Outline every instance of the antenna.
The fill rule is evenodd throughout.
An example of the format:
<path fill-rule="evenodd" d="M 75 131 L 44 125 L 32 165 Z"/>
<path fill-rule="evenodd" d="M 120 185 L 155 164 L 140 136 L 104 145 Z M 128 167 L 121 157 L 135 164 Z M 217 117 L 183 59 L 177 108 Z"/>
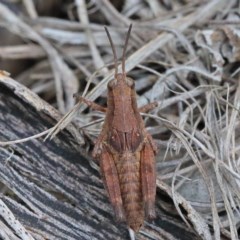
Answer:
<path fill-rule="evenodd" d="M 115 72 L 115 76 L 117 76 L 118 72 L 118 66 L 117 59 L 116 50 L 113 43 L 112 39 L 108 30 L 106 26 L 104 26 L 105 30 L 109 40 L 112 50 L 114 58 Z"/>
<path fill-rule="evenodd" d="M 132 27 L 132 24 L 130 24 L 127 34 L 123 50 L 122 61 L 122 73 L 125 74 L 125 56 L 128 43 L 128 42 L 130 35 Z"/>

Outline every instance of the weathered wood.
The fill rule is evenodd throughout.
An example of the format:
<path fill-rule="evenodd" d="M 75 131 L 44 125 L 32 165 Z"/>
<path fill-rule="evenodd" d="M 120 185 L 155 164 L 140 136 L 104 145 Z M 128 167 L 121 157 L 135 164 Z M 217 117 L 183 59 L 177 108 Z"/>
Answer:
<path fill-rule="evenodd" d="M 43 138 L 9 146 L 0 146 L 0 181 L 2 185 L 2 200 L 31 236 L 35 239 L 56 239 L 61 240 L 66 239 L 70 240 L 89 239 L 129 239 L 128 231 L 123 224 L 116 223 L 115 218 L 98 172 L 98 166 L 86 155 L 76 139 L 77 128 L 73 126 L 59 133 L 53 140 L 44 142 Z M 41 132 L 53 126 L 61 116 L 58 112 L 27 89 L 10 78 L 0 75 L 0 141 L 14 140 L 30 136 Z M 141 232 L 137 235 L 137 239 L 199 239 L 192 230 L 187 229 L 184 223 L 177 217 L 159 207 L 162 197 L 159 191 L 157 201 L 157 219 L 150 224 L 146 222 Z M 19 236 L 12 237 L 15 233 L 14 226 L 10 225 L 2 207 L 0 213 L 0 239 L 25 239 Z"/>

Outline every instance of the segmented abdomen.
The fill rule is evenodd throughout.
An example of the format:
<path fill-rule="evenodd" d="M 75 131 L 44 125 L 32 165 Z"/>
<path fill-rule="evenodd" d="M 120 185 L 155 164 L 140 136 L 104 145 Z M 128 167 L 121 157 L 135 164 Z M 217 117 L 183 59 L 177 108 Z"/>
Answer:
<path fill-rule="evenodd" d="M 127 224 L 131 228 L 136 232 L 139 230 L 143 223 L 144 219 L 143 199 L 142 192 L 141 182 L 140 169 L 140 154 L 134 154 L 130 152 L 124 152 L 121 157 L 115 160 L 116 165 L 119 177 L 119 181 L 121 193 Z"/>

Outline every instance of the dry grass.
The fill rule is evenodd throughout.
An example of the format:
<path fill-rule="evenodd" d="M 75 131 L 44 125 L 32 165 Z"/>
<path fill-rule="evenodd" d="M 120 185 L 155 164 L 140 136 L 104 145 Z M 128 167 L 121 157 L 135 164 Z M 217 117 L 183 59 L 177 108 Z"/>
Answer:
<path fill-rule="evenodd" d="M 139 105 L 158 100 L 159 107 L 150 114 L 144 114 L 149 131 L 159 145 L 160 151 L 157 159 L 158 185 L 162 189 L 161 180 L 169 184 L 172 189 L 171 195 L 181 216 L 187 221 L 178 206 L 181 197 L 174 191 L 180 193 L 213 230 L 214 239 L 220 240 L 222 236 L 232 239 L 239 239 L 240 214 L 239 210 L 240 202 L 240 137 L 238 133 L 239 127 L 240 87 L 239 72 L 240 48 L 239 25 L 239 3 L 235 1 L 218 0 L 206 1 L 147 1 L 137 0 L 119 4 L 120 11 L 106 0 L 94 1 L 77 0 L 64 5 L 65 18 L 39 17 L 32 1 L 26 0 L 22 3 L 25 10 L 25 18 L 18 16 L 8 9 L 4 4 L 0 3 L 0 24 L 23 39 L 24 43 L 0 47 L 0 57 L 5 60 L 33 59 L 34 64 L 17 73 L 15 78 L 64 113 L 68 113 L 48 135 L 52 137 L 73 118 L 90 138 L 95 139 L 100 131 L 103 115 L 92 111 L 85 112 L 86 106 L 79 103 L 74 106 L 73 93 L 78 92 L 90 100 L 97 100 L 101 104 L 106 102 L 106 84 L 113 76 L 112 66 L 113 56 L 103 26 L 108 26 L 120 57 L 126 30 L 129 24 L 133 22 L 133 29 L 127 52 L 126 69 L 136 81 Z M 209 239 L 209 232 L 202 234 L 202 239 Z M 200 220 L 194 228 L 201 234 L 199 227 Z M 192 221 L 195 216 L 188 216 Z M 90 143 L 84 142 L 86 148 Z"/>

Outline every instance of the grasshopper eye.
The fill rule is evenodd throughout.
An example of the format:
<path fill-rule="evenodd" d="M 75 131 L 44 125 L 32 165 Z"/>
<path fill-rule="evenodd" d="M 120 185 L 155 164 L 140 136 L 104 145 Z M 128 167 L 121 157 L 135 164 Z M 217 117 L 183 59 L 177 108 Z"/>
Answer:
<path fill-rule="evenodd" d="M 108 86 L 109 88 L 113 88 L 115 85 L 116 87 L 117 81 L 118 80 L 114 79 L 110 81 L 109 80 Z"/>
<path fill-rule="evenodd" d="M 129 87 L 134 88 L 135 84 L 133 79 L 126 77 L 126 82 Z"/>

